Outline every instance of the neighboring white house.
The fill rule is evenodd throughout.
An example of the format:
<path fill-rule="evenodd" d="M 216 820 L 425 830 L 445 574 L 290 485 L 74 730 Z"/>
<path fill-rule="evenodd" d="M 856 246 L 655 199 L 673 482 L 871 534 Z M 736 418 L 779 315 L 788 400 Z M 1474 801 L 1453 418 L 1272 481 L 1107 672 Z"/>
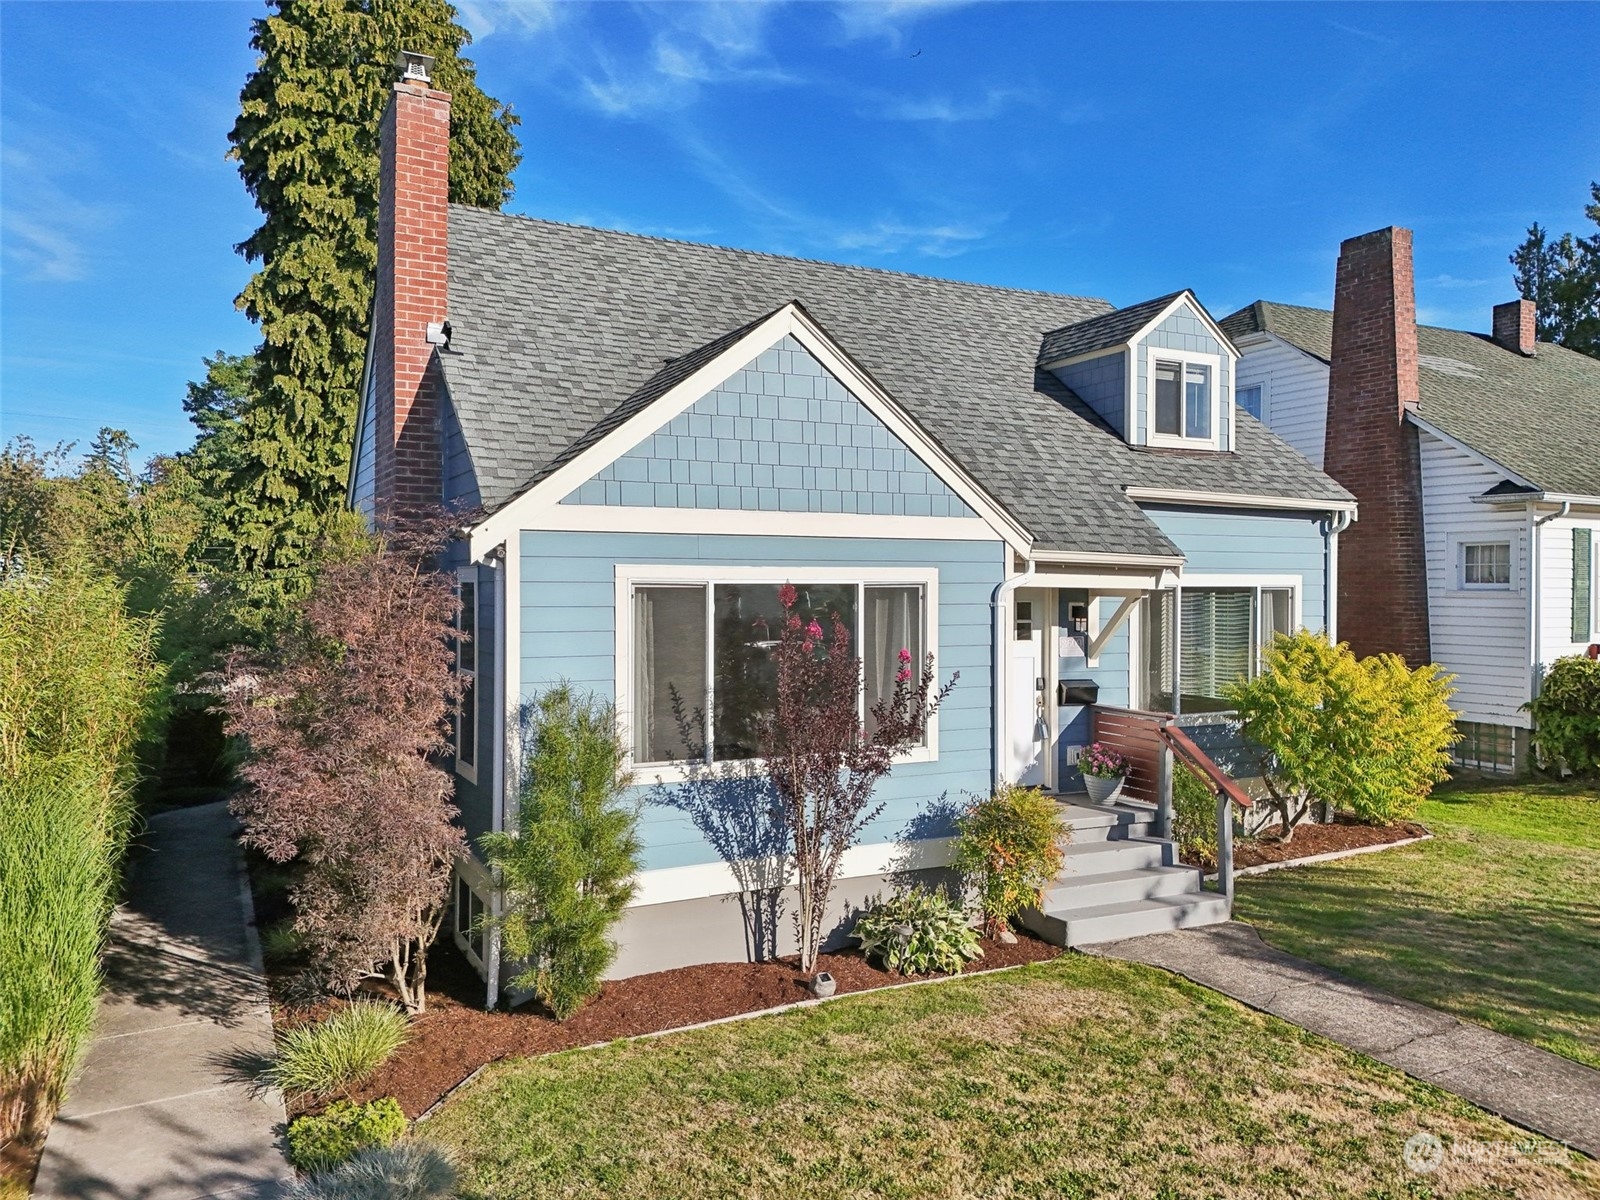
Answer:
<path fill-rule="evenodd" d="M 1596 542 L 1600 540 L 1600 361 L 1535 339 L 1532 304 L 1520 301 L 1495 308 L 1493 335 L 1417 325 L 1412 381 L 1404 352 L 1398 355 L 1402 426 L 1413 432 L 1424 546 L 1430 657 L 1457 676 L 1455 701 L 1463 738 L 1456 751 L 1462 764 L 1497 771 L 1519 770 L 1526 762 L 1529 715 L 1522 708 L 1555 658 L 1588 652 L 1600 638 Z M 1328 401 L 1335 360 L 1335 314 L 1331 311 L 1259 301 L 1220 322 L 1240 352 L 1236 400 L 1320 468 L 1328 458 L 1330 426 L 1346 410 Z M 1351 479 L 1335 464 L 1328 469 L 1360 499 L 1362 525 L 1382 520 L 1385 512 L 1377 496 L 1394 481 Z M 1360 597 L 1343 598 L 1340 629 L 1356 641 L 1350 609 Z M 1363 353 L 1351 334 L 1345 353 Z M 1410 283 L 1409 254 L 1400 279 Z"/>

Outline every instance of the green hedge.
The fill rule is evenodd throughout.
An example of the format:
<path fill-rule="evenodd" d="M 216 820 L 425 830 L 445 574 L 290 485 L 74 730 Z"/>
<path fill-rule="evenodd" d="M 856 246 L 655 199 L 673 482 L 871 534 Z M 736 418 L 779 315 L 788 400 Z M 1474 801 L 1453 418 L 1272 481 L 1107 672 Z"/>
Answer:
<path fill-rule="evenodd" d="M 289 1158 L 296 1167 L 307 1172 L 318 1172 L 332 1169 L 368 1147 L 393 1145 L 405 1134 L 407 1123 L 398 1101 L 389 1096 L 364 1103 L 338 1101 L 321 1114 L 302 1116 L 290 1122 L 287 1132 Z"/>
<path fill-rule="evenodd" d="M 1600 775 L 1600 662 L 1580 656 L 1557 658 L 1542 682 L 1539 696 L 1526 706 L 1537 722 L 1533 740 L 1543 764 L 1552 769 L 1564 769 L 1580 776 L 1593 777 Z"/>

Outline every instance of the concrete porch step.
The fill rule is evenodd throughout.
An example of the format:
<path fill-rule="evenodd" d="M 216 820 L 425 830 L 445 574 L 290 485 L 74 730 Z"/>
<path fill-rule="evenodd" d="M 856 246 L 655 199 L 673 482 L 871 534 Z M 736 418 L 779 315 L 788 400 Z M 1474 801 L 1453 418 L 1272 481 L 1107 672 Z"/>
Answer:
<path fill-rule="evenodd" d="M 1062 816 L 1071 829 L 1071 843 L 1080 844 L 1148 836 L 1153 831 L 1155 812 L 1153 806 L 1123 803 L 1100 805 L 1091 804 L 1085 795 L 1082 799 L 1071 798 L 1060 801 L 1059 808 Z"/>
<path fill-rule="evenodd" d="M 1047 912 L 1058 912 L 1147 899 L 1199 893 L 1200 874 L 1194 867 L 1181 866 L 1158 866 L 1116 871 L 1061 880 L 1045 891 L 1042 907 Z"/>
<path fill-rule="evenodd" d="M 1211 893 L 1184 894 L 1049 912 L 1026 910 L 1020 919 L 1025 928 L 1055 944 L 1073 947 L 1225 922 L 1230 917 L 1225 897 Z"/>
<path fill-rule="evenodd" d="M 1057 887 L 1085 877 L 1174 865 L 1176 860 L 1174 848 L 1170 842 L 1148 837 L 1131 836 L 1126 838 L 1082 843 L 1075 842 L 1063 848 L 1063 865 L 1057 881 Z"/>

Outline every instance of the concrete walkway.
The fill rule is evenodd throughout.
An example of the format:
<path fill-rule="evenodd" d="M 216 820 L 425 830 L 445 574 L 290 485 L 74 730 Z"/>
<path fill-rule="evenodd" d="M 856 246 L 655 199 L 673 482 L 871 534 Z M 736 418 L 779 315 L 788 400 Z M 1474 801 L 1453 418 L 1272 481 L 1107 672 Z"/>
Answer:
<path fill-rule="evenodd" d="M 1600 1071 L 1410 1001 L 1402 1000 L 1265 945 L 1252 926 L 1231 922 L 1207 928 L 1166 933 L 1084 948 L 1090 953 L 1161 967 L 1360 1052 L 1468 1100 L 1482 1108 L 1600 1159 Z"/>
<path fill-rule="evenodd" d="M 280 1182 L 292 1177 L 278 1144 L 286 1114 L 278 1096 L 258 1094 L 248 1076 L 271 1045 L 271 1023 L 251 904 L 233 820 L 220 803 L 155 816 L 130 858 L 126 903 L 115 913 L 106 961 L 107 983 L 87 1061 L 46 1141 L 34 1196 L 82 1200 L 174 1200 L 218 1196 L 240 1199 L 277 1196 Z"/>

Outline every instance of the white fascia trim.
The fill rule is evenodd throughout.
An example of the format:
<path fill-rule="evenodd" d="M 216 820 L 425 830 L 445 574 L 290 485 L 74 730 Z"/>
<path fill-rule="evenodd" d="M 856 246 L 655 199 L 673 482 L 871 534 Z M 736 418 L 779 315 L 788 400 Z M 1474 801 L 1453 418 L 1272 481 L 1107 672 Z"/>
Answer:
<path fill-rule="evenodd" d="M 858 539 L 872 538 L 930 540 L 999 541 L 996 531 L 982 519 L 879 515 L 848 513 L 799 513 L 783 511 L 592 505 L 556 505 L 541 518 L 540 530 L 629 533 L 772 535 Z"/>
<path fill-rule="evenodd" d="M 1496 506 L 1548 505 L 1559 509 L 1561 505 L 1588 507 L 1600 507 L 1600 497 L 1537 491 L 1523 493 L 1495 495 L 1479 494 L 1470 498 L 1473 503 Z"/>
<path fill-rule="evenodd" d="M 828 583 L 861 585 L 914 584 L 924 589 L 923 651 L 933 658 L 936 680 L 939 667 L 939 571 L 937 567 L 822 566 L 737 566 L 650 563 L 644 564 L 617 564 L 614 569 L 614 705 L 626 747 L 624 767 L 654 785 L 691 781 L 696 769 L 681 763 L 634 764 L 632 754 L 631 709 L 634 672 L 633 622 L 633 593 L 636 586 L 676 584 L 707 587 L 707 634 L 714 628 L 711 590 L 717 584 L 744 583 Z M 927 722 L 924 744 L 896 754 L 894 764 L 938 761 L 939 751 L 939 720 L 937 712 Z M 706 667 L 708 684 L 714 687 L 715 672 L 708 643 Z M 709 696 L 706 711 L 714 711 L 715 699 Z"/>
<path fill-rule="evenodd" d="M 1408 410 L 1404 418 L 1420 429 L 1478 462 L 1479 464 L 1504 475 L 1513 483 L 1537 491 L 1537 485 L 1479 450 L 1446 433 L 1413 410 Z"/>
<path fill-rule="evenodd" d="M 1116 596 L 1139 595 L 1174 585 L 1181 576 L 1170 570 L 1121 573 L 1099 573 L 1084 571 L 1040 571 L 1029 577 L 1030 586 L 1049 589 L 1086 590 L 1099 596 Z"/>
<path fill-rule="evenodd" d="M 634 878 L 635 894 L 628 907 L 632 908 L 735 894 L 743 889 L 730 865 L 718 863 L 643 871 Z M 884 843 L 851 847 L 842 855 L 837 878 L 841 880 L 947 866 L 952 859 L 954 838 L 940 838 L 909 843 Z M 795 883 L 794 871 L 779 859 L 750 865 L 755 878 L 784 878 L 786 887 Z"/>
<path fill-rule="evenodd" d="M 1170 503 L 1195 506 L 1264 509 L 1323 512 L 1355 512 L 1358 505 L 1355 501 L 1329 500 L 1295 497 L 1282 497 L 1241 493 L 1231 493 L 1135 486 L 1126 486 L 1124 490 L 1125 496 L 1137 503 Z"/>
<path fill-rule="evenodd" d="M 1039 550 L 1030 555 L 1031 559 L 1041 565 L 1070 564 L 1082 564 L 1100 566 L 1127 566 L 1138 569 L 1153 567 L 1174 568 L 1181 567 L 1186 560 L 1182 555 L 1140 555 L 1099 552 L 1080 552 Z"/>
<path fill-rule="evenodd" d="M 924 463 L 1018 553 L 1026 553 L 1032 542 L 1031 534 L 1001 508 L 951 456 L 924 434 L 892 398 L 873 381 L 792 301 L 634 416 L 476 526 L 471 534 L 474 552 L 525 529 L 549 529 L 562 499 L 603 467 L 628 452 L 747 365 L 751 359 L 786 336 L 793 336 Z"/>

